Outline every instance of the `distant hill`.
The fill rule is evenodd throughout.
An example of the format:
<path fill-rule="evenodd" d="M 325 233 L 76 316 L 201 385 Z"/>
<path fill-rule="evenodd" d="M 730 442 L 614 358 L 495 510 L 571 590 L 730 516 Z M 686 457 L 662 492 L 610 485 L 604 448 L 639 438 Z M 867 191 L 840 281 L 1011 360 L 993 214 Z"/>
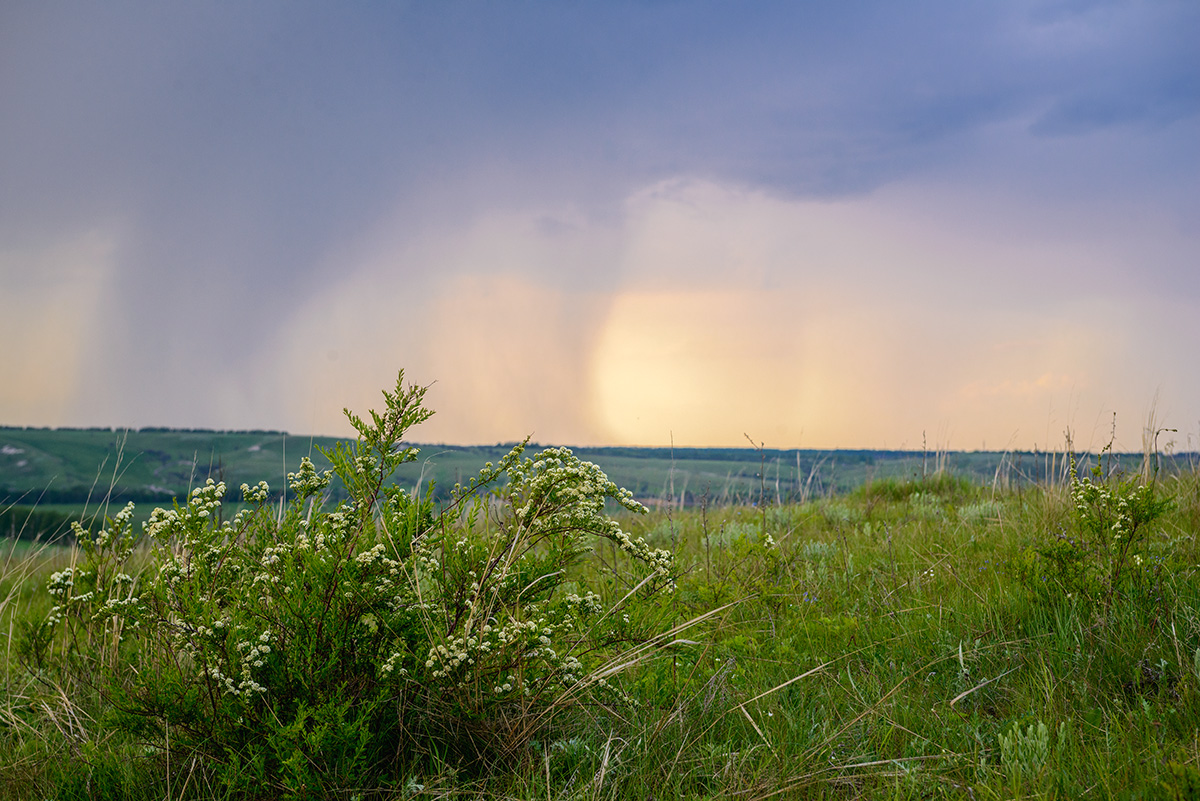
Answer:
<path fill-rule="evenodd" d="M 168 504 L 208 478 L 226 481 L 234 501 L 240 484 L 266 480 L 275 491 L 284 488 L 286 474 L 307 454 L 321 470 L 330 466 L 319 450 L 334 447 L 337 438 L 296 436 L 280 431 L 224 431 L 156 428 L 136 430 L 0 427 L 0 505 L 76 504 L 99 501 Z M 802 499 L 849 491 L 871 480 L 918 478 L 941 470 L 977 483 L 1016 484 L 1064 479 L 1066 468 L 1062 453 L 1000 452 L 938 452 L 874 450 L 787 450 L 740 448 L 607 448 L 573 448 L 580 457 L 596 463 L 617 483 L 651 505 L 670 496 L 683 504 L 748 502 Z M 463 446 L 425 444 L 419 460 L 401 467 L 394 479 L 403 485 L 426 488 L 433 483 L 436 497 L 445 497 L 451 487 L 475 474 L 486 461 L 498 461 L 513 445 Z M 1166 459 L 1166 469 L 1198 462 L 1195 453 Z M 1128 469 L 1140 468 L 1141 454 L 1115 456 Z M 530 445 L 531 454 L 545 446 Z"/>

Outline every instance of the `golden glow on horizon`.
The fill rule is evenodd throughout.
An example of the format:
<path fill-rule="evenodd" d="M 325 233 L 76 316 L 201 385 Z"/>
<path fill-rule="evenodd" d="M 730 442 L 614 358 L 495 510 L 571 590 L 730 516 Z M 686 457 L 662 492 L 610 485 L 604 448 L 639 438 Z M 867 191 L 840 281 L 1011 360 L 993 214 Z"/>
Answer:
<path fill-rule="evenodd" d="M 951 220 L 916 217 L 921 201 L 883 194 L 832 204 L 782 199 L 707 183 L 675 182 L 634 194 L 620 223 L 554 217 L 543 209 L 492 214 L 418 240 L 396 243 L 385 226 L 351 253 L 330 254 L 332 283 L 295 312 L 256 356 L 270 375 L 228 376 L 258 424 L 324 434 L 349 434 L 341 407 L 363 412 L 380 404 L 379 389 L 390 387 L 400 366 L 413 382 L 432 383 L 427 402 L 438 413 L 412 435 L 418 441 L 475 444 L 522 439 L 577 445 L 744 445 L 744 433 L 775 448 L 920 448 L 923 433 L 931 447 L 994 448 L 1056 445 L 1069 425 L 1084 446 L 1102 442 L 1113 410 L 1130 423 L 1141 420 L 1160 381 L 1156 367 L 1134 375 L 1139 352 L 1153 353 L 1159 333 L 1134 321 L 1156 320 L 1177 342 L 1189 337 L 1187 305 L 1162 316 L 1148 300 L 1080 295 L 1050 303 L 1027 295 L 1034 275 L 1065 259 L 1084 266 L 1094 263 L 1090 249 L 1051 248 L 1039 256 L 1014 234 L 1011 248 L 999 234 L 978 243 Z"/>
<path fill-rule="evenodd" d="M 789 299 L 780 293 L 731 291 L 625 293 L 615 297 L 592 354 L 592 386 L 600 417 L 609 439 L 618 444 L 661 445 L 673 440 L 678 445 L 735 444 L 747 433 L 774 441 L 798 441 L 802 427 L 800 416 L 806 374 L 797 327 L 789 324 Z"/>
<path fill-rule="evenodd" d="M 461 276 L 448 284 L 430 313 L 431 335 L 421 371 L 439 377 L 429 396 L 442 420 L 431 420 L 428 427 L 458 441 L 481 442 L 521 439 L 528 435 L 540 442 L 577 443 L 589 441 L 591 406 L 585 387 L 588 354 L 602 300 L 589 293 L 564 291 L 533 284 L 518 276 Z"/>
<path fill-rule="evenodd" d="M 623 220 L 594 221 L 544 209 L 500 211 L 400 243 L 384 220 L 376 234 L 328 256 L 330 282 L 278 323 L 275 335 L 254 343 L 253 368 L 198 380 L 209 396 L 179 398 L 179 386 L 154 387 L 177 412 L 141 421 L 122 419 L 116 390 L 100 413 L 89 391 L 112 365 L 108 349 L 138 345 L 95 336 L 108 299 L 116 239 L 93 234 L 43 252 L 0 254 L 6 293 L 0 335 L 21 347 L 4 349 L 0 366 L 12 380 L 0 384 L 0 422 L 24 424 L 198 424 L 179 409 L 218 409 L 215 426 L 287 428 L 297 433 L 350 434 L 341 409 L 371 410 L 402 366 L 410 380 L 433 385 L 426 400 L 438 414 L 413 433 L 414 439 L 472 444 L 523 439 L 570 445 L 746 445 L 744 433 L 773 447 L 919 447 L 923 432 L 931 445 L 959 448 L 1054 445 L 1071 426 L 1085 447 L 1104 443 L 1114 409 L 1123 427 L 1137 428 L 1156 390 L 1165 399 L 1159 410 L 1181 431 L 1194 379 L 1171 354 L 1195 338 L 1187 299 L 1168 306 L 1151 295 L 1068 294 L 1036 284 L 1036 276 L 1063 262 L 1080 274 L 1104 257 L 1086 242 L 1036 249 L 1018 235 L 972 235 L 953 219 L 916 214 L 931 202 L 902 193 L 821 204 L 699 182 L 671 182 L 632 194 Z"/>

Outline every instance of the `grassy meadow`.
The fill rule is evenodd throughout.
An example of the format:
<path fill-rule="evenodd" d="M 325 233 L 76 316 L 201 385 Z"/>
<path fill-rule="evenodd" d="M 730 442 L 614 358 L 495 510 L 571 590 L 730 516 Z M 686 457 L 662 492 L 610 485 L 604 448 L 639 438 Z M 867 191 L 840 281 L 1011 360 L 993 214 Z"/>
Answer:
<path fill-rule="evenodd" d="M 1196 798 L 1200 759 L 1200 579 L 1197 575 L 1200 477 L 1187 471 L 1167 479 L 1162 488 L 1176 503 L 1154 526 L 1125 589 L 1108 604 L 1040 586 L 1054 578 L 1036 570 L 1031 550 L 1077 525 L 1070 495 L 1063 486 L 1001 491 L 940 474 L 920 481 L 879 481 L 848 495 L 785 505 L 704 505 L 684 510 L 666 506 L 644 515 L 620 514 L 624 529 L 676 554 L 673 591 L 632 599 L 621 608 L 630 636 L 703 618 L 617 676 L 624 702 L 595 701 L 572 708 L 506 760 L 483 768 L 430 747 L 399 763 L 398 772 L 368 786 L 325 787 L 311 798 L 782 798 Z M 5 632 L 5 696 L 0 701 L 0 798 L 197 798 L 245 796 L 214 781 L 199 757 L 173 758 L 169 731 L 120 722 L 98 676 L 40 666 L 27 638 L 52 605 L 45 588 L 48 574 L 81 561 L 78 549 L 6 542 L 0 561 L 0 631 Z M 629 592 L 615 549 L 602 543 L 577 567 L 603 589 L 606 603 Z M 289 794 L 265 786 L 262 798 Z"/>
<path fill-rule="evenodd" d="M 20 536 L 43 510 L 12 512 L 0 553 L 0 617 L 5 685 L 0 702 L 0 799 L 466 799 L 1200 798 L 1200 472 L 1177 464 L 1162 472 L 1150 453 L 1136 472 L 1103 451 L 1089 472 L 1043 454 L 956 476 L 943 454 L 891 476 L 864 452 L 859 487 L 840 493 L 797 453 L 788 488 L 780 455 L 757 450 L 757 475 L 745 475 L 746 454 L 693 451 L 678 469 L 672 452 L 664 490 L 649 510 L 598 465 L 562 448 L 460 449 L 439 493 L 422 479 L 431 463 L 402 437 L 430 414 L 401 373 L 382 413 L 349 417 L 358 439 L 329 443 L 318 464 L 303 457 L 282 487 L 198 478 L 186 460 L 162 450 L 156 467 L 133 482 L 156 494 L 166 466 L 189 474 L 171 509 L 104 504 L 106 520 L 53 543 Z M 56 458 L 25 430 L 6 429 L 5 454 L 29 465 Z M 153 460 L 136 458 L 126 471 L 101 444 L 113 432 L 76 432 L 113 471 L 110 487 Z M 244 432 L 237 448 L 262 459 L 270 432 Z M 647 466 L 614 462 L 625 475 Z M 489 457 L 469 470 L 455 460 Z M 724 468 L 725 491 L 712 491 Z"/>

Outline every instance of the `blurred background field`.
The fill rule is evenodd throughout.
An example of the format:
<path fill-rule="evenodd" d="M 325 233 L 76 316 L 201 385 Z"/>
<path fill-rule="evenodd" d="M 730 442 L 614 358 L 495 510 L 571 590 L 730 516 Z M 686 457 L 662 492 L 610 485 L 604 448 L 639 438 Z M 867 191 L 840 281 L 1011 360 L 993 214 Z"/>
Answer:
<path fill-rule="evenodd" d="M 139 522 L 157 505 L 167 506 L 209 478 L 227 482 L 230 502 L 237 502 L 238 486 L 265 480 L 277 493 L 305 455 L 322 471 L 330 466 L 320 451 L 339 443 L 337 438 L 294 436 L 281 431 L 139 430 L 0 427 L 0 536 L 52 537 L 65 531 L 70 520 L 89 521 L 111 507 L 134 501 Z M 992 489 L 1063 483 L 1069 466 L 1063 448 L 1046 452 L 910 450 L 820 450 L 757 448 L 582 448 L 573 449 L 581 458 L 596 463 L 617 483 L 648 505 L 659 506 L 671 499 L 676 507 L 739 504 L 797 502 L 846 493 L 880 480 L 915 481 L 935 475 L 950 475 Z M 486 461 L 498 462 L 514 443 L 486 446 L 422 445 L 419 460 L 402 466 L 393 477 L 398 484 L 425 492 L 432 485 L 435 498 L 445 500 L 453 486 L 474 476 Z M 1195 452 L 1162 455 L 1162 468 L 1167 474 L 1194 467 L 1200 460 Z M 1114 462 L 1140 469 L 1143 453 L 1113 455 Z M 333 500 L 343 496 L 337 481 L 330 487 Z M 1078 454 L 1085 469 L 1094 455 Z M 534 444 L 530 454 L 543 448 Z"/>

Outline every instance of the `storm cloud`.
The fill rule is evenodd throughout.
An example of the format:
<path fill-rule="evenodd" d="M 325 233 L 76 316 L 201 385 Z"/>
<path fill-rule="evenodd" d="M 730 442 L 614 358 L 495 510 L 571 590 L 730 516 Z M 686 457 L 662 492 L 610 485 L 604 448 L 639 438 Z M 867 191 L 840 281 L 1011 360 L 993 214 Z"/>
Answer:
<path fill-rule="evenodd" d="M 1190 3 L 1077 2 L 965 3 L 292 3 L 9 3 L 0 17 L 0 300 L 4 307 L 0 417 L 8 424 L 260 427 L 343 434 L 340 408 L 372 406 L 400 366 L 434 387 L 427 436 L 457 442 L 537 437 L 560 442 L 734 444 L 752 427 L 782 446 L 913 445 L 927 428 L 960 447 L 1031 445 L 1118 412 L 1134 439 L 1153 396 L 1186 432 L 1200 415 L 1200 382 L 1189 368 L 1200 333 L 1200 151 L 1200 8 Z"/>

